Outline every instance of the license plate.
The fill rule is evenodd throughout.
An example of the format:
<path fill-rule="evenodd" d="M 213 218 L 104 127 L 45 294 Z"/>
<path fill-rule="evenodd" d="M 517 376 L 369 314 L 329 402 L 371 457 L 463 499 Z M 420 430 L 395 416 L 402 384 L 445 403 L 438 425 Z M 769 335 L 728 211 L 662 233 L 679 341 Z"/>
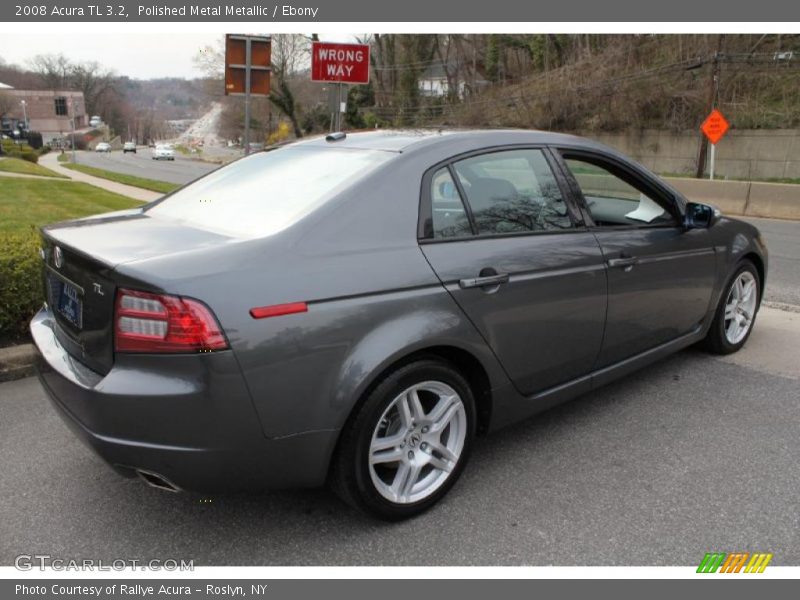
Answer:
<path fill-rule="evenodd" d="M 82 299 L 80 293 L 76 287 L 66 282 L 62 282 L 58 298 L 57 307 L 58 311 L 64 318 L 78 329 L 82 329 Z"/>

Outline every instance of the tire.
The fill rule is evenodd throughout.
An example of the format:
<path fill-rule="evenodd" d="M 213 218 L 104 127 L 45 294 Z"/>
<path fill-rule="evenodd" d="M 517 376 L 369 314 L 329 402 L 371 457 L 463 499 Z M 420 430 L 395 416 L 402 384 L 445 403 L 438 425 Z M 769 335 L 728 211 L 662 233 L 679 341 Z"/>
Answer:
<path fill-rule="evenodd" d="M 457 481 L 467 463 L 476 429 L 476 413 L 473 393 L 464 377 L 448 363 L 433 359 L 423 359 L 400 367 L 385 377 L 368 395 L 344 428 L 332 466 L 330 481 L 333 491 L 349 504 L 369 514 L 385 520 L 396 521 L 416 516 L 437 503 Z M 379 462 L 373 465 L 370 457 L 377 457 Z"/>
<path fill-rule="evenodd" d="M 725 355 L 736 352 L 744 346 L 752 331 L 760 304 L 760 296 L 761 284 L 758 271 L 753 263 L 748 260 L 743 260 L 737 267 L 725 285 L 724 291 L 721 295 L 714 319 L 703 343 L 706 350 L 715 354 Z M 736 298 L 737 294 L 741 295 L 744 291 L 744 298 Z M 741 283 L 742 287 L 736 287 Z M 745 285 L 749 290 L 749 296 Z M 738 326 L 734 327 L 734 321 Z"/>

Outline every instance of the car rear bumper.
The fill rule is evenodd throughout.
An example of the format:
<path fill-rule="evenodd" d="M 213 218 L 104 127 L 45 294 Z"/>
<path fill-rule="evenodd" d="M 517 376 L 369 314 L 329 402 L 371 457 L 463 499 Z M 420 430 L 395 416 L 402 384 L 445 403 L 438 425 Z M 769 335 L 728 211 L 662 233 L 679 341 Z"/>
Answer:
<path fill-rule="evenodd" d="M 66 352 L 56 337 L 57 324 L 46 306 L 31 321 L 31 332 L 39 353 L 38 368 L 40 380 L 52 403 L 64 421 L 80 439 L 123 475 L 155 474 L 179 489 L 203 492 L 294 487 L 311 487 L 324 484 L 329 460 L 338 434 L 334 430 L 307 432 L 281 438 L 265 438 L 234 356 L 230 351 L 193 355 L 118 355 L 113 368 L 105 375 L 96 374 Z"/>

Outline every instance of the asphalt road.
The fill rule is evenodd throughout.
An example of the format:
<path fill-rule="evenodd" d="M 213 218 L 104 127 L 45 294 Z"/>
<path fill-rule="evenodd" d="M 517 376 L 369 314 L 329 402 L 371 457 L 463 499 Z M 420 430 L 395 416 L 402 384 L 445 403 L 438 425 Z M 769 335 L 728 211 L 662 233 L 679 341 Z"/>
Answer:
<path fill-rule="evenodd" d="M 77 162 L 81 164 L 136 176 L 174 183 L 183 184 L 193 180 L 217 168 L 218 165 L 195 160 L 185 157 L 176 151 L 175 161 L 153 160 L 150 148 L 139 147 L 137 153 L 130 153 L 124 154 L 120 151 L 114 151 L 110 153 L 84 152 L 77 152 Z"/>
<path fill-rule="evenodd" d="M 771 219 L 746 218 L 746 220 L 759 228 L 766 241 L 769 252 L 769 268 L 765 298 L 769 302 L 777 302 L 800 306 L 800 222 Z"/>
<path fill-rule="evenodd" d="M 767 301 L 799 305 L 785 310 L 763 307 L 748 345 L 737 355 L 721 358 L 690 349 L 613 384 L 526 422 L 479 440 L 466 473 L 444 501 L 419 518 L 399 524 L 385 524 L 360 515 L 323 490 L 220 495 L 210 498 L 162 492 L 119 477 L 75 439 L 49 406 L 36 379 L 0 384 L 0 564 L 11 564 L 17 554 L 47 554 L 64 559 L 193 559 L 197 565 L 318 565 L 322 564 L 415 565 L 527 564 L 538 565 L 696 565 L 707 551 L 770 551 L 775 565 L 800 565 L 800 380 L 800 302 L 793 302 L 800 287 L 800 224 L 759 220 L 771 250 L 772 266 Z"/>

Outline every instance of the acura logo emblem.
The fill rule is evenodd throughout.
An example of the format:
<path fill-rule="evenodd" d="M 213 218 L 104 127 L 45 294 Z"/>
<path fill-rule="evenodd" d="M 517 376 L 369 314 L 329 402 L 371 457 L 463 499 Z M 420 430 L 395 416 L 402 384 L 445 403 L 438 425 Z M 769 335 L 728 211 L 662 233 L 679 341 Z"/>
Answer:
<path fill-rule="evenodd" d="M 63 264 L 63 252 L 59 246 L 55 246 L 54 251 L 54 263 L 57 268 L 61 268 Z"/>

